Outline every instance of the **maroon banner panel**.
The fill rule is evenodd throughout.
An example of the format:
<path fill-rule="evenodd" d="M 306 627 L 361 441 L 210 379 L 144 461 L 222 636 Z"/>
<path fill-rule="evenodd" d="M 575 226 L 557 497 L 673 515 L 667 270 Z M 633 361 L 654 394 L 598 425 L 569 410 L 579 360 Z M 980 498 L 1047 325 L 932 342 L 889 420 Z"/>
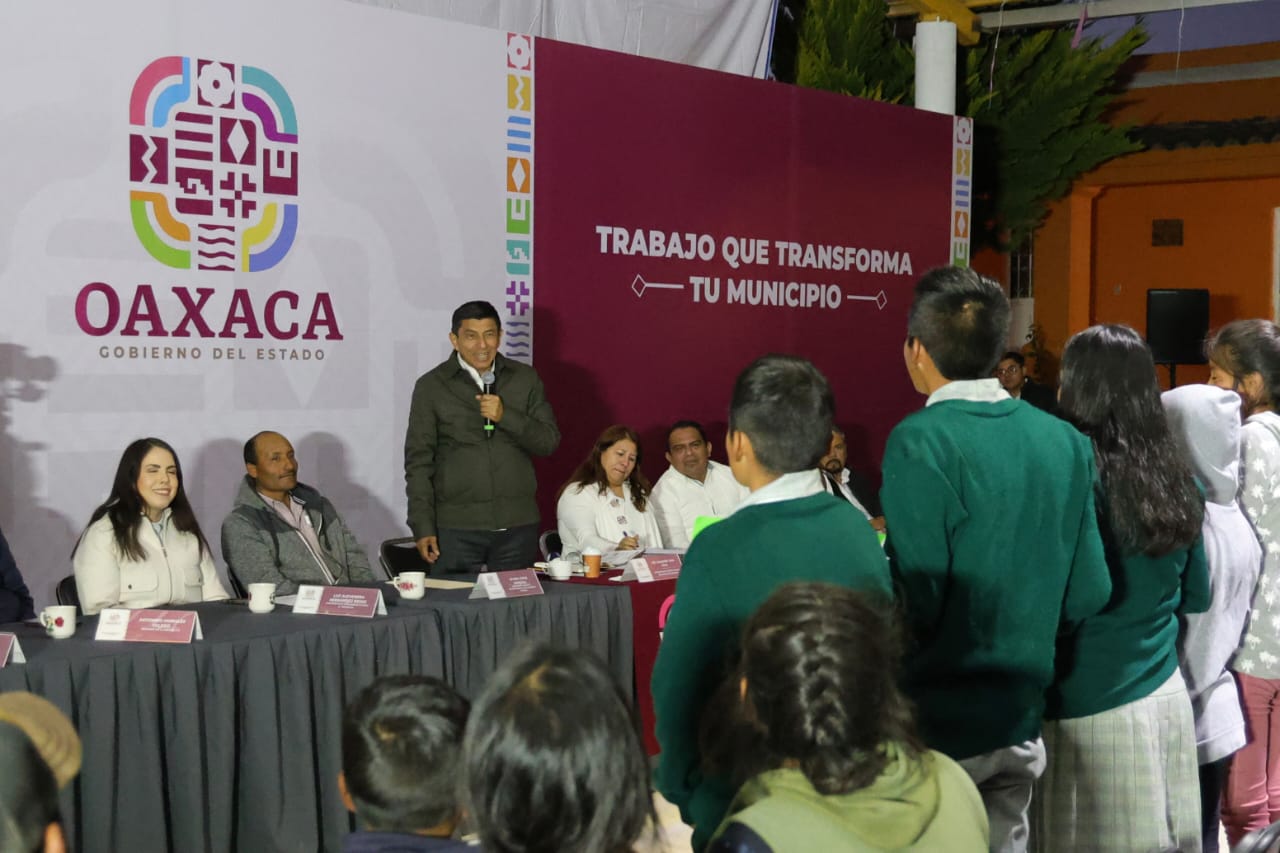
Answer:
<path fill-rule="evenodd" d="M 948 262 L 951 235 L 952 117 L 550 41 L 536 45 L 534 208 L 536 363 L 564 432 L 561 449 L 539 468 L 545 528 L 553 525 L 555 492 L 602 428 L 615 421 L 629 424 L 643 436 L 644 472 L 654 481 L 665 468 L 665 426 L 680 418 L 701 420 L 720 455 L 728 403 L 735 374 L 760 354 L 783 351 L 808 357 L 830 378 L 837 396 L 838 421 L 848 434 L 852 465 L 878 478 L 877 465 L 890 427 L 923 401 L 911 388 L 901 358 L 912 285 L 927 269 Z"/>

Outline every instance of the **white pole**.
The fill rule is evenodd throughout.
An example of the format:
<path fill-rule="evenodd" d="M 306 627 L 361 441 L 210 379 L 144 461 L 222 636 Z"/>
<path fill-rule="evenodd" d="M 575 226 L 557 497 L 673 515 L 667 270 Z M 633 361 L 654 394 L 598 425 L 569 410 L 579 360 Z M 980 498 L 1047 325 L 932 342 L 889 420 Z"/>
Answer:
<path fill-rule="evenodd" d="M 948 21 L 922 21 L 917 24 L 915 36 L 915 106 L 920 109 L 946 114 L 954 114 L 956 99 L 956 69 L 957 29 L 955 23 Z"/>

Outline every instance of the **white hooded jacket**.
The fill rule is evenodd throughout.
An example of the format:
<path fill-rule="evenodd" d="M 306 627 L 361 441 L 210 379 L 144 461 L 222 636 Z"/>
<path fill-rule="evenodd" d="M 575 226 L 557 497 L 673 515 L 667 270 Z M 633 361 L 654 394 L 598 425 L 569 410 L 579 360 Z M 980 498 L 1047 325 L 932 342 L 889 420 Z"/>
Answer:
<path fill-rule="evenodd" d="M 1245 744 L 1245 730 L 1237 689 L 1228 667 L 1241 644 L 1262 562 L 1262 552 L 1256 535 L 1238 500 L 1242 434 L 1239 396 L 1233 392 L 1207 385 L 1188 385 L 1163 393 L 1162 398 L 1171 430 L 1206 495 L 1203 537 L 1211 585 L 1211 605 L 1205 613 L 1187 614 L 1179 642 L 1179 660 L 1193 705 L 1199 764 L 1205 764 L 1226 757 Z"/>

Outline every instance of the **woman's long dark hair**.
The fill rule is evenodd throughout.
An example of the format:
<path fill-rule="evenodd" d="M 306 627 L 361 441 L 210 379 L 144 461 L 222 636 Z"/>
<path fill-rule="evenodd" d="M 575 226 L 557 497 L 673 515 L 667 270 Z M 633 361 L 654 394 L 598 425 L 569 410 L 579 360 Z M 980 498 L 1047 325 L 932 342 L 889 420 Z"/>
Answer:
<path fill-rule="evenodd" d="M 86 529 L 104 516 L 110 517 L 116 543 L 122 554 L 131 560 L 142 561 L 146 555 L 137 533 L 139 521 L 144 512 L 144 504 L 136 489 L 144 457 L 155 447 L 169 452 L 173 457 L 177 473 L 177 486 L 170 507 L 170 521 L 178 530 L 195 535 L 204 551 L 209 552 L 210 548 L 191 507 L 185 491 L 185 480 L 177 454 L 169 444 L 159 438 L 149 437 L 136 440 L 126 448 L 119 463 L 108 499 L 94 510 Z"/>
<path fill-rule="evenodd" d="M 628 478 L 633 502 L 638 511 L 644 512 L 651 485 L 641 470 L 642 456 L 641 444 L 637 433 L 627 426 L 618 424 L 609 427 L 597 438 L 589 455 L 574 471 L 567 482 L 559 490 L 557 497 L 570 487 L 579 486 L 585 488 L 595 485 L 601 495 L 609 488 L 607 474 L 601 461 L 603 453 L 619 441 L 629 440 L 636 446 L 636 463 Z"/>
<path fill-rule="evenodd" d="M 1190 546 L 1200 534 L 1205 507 L 1190 470 L 1172 435 L 1162 408 L 1151 351 L 1136 331 L 1125 325 L 1097 325 L 1076 334 L 1067 342 L 1062 359 L 1060 409 L 1064 416 L 1092 439 L 1101 487 L 1101 503 L 1114 541 L 1125 554 L 1142 553 L 1156 558 Z"/>
<path fill-rule="evenodd" d="M 606 668 L 587 650 L 558 648 L 543 644 L 518 648 L 496 671 L 471 711 L 463 743 L 467 800 L 486 851 L 497 853 L 621 853 L 631 850 L 648 821 L 657 826 L 652 801 L 649 766 L 634 713 Z"/>
<path fill-rule="evenodd" d="M 738 708 L 730 714 L 738 733 L 728 769 L 723 754 L 709 765 L 716 770 L 729 769 L 739 782 L 793 760 L 817 791 L 824 794 L 844 794 L 869 785 L 883 771 L 889 758 L 884 748 L 893 743 L 907 760 L 919 761 L 924 749 L 916 734 L 912 707 L 898 688 L 901 636 L 894 606 L 877 596 L 826 583 L 794 582 L 780 586 L 749 620 L 743 630 L 740 663 L 722 695 L 731 694 Z M 708 743 L 709 726 L 704 716 L 704 748 Z M 745 695 L 739 699 L 742 680 L 746 679 Z"/>

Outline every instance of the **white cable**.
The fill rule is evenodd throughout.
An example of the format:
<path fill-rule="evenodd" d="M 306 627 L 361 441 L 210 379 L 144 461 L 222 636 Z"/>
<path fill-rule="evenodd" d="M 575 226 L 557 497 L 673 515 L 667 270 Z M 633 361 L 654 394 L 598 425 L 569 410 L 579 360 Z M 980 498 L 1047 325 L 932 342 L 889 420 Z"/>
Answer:
<path fill-rule="evenodd" d="M 1001 0 L 996 35 L 994 41 L 992 52 L 992 58 L 989 73 L 989 83 L 988 94 L 992 93 L 994 86 L 994 71 L 1000 36 L 1002 30 L 1003 18 L 1003 14 L 1005 6 L 1005 0 Z"/>
<path fill-rule="evenodd" d="M 1180 69 L 1180 57 L 1182 49 L 1183 39 L 1183 25 L 1185 18 L 1185 0 L 1180 0 L 1180 14 L 1178 32 L 1178 42 L 1177 51 L 1175 57 L 1175 68 L 1174 85 L 1177 85 L 1179 71 Z"/>

